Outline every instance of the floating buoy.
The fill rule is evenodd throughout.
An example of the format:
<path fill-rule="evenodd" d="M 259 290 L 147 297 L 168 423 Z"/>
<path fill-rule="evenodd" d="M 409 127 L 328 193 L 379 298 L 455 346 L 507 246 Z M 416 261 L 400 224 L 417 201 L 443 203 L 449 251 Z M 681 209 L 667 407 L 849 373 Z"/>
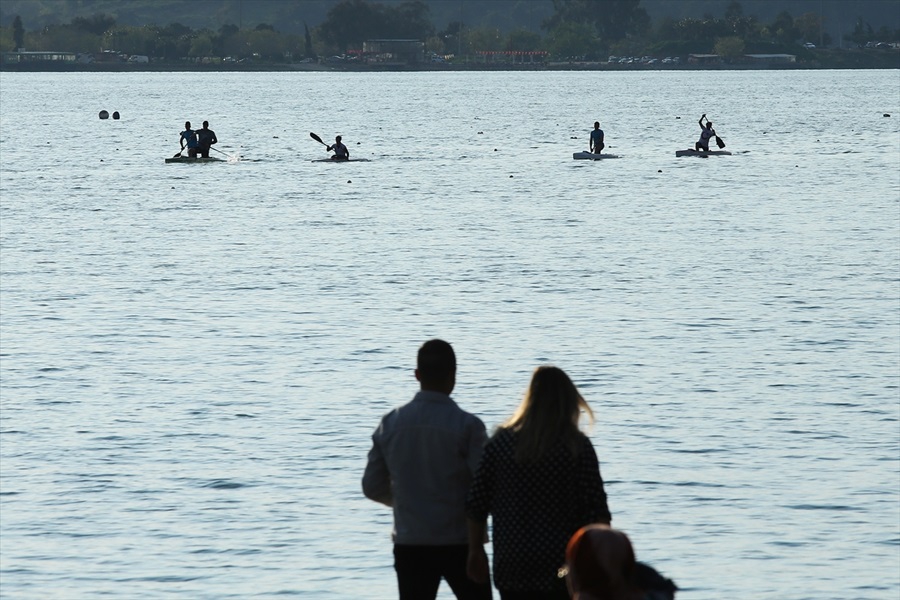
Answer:
<path fill-rule="evenodd" d="M 497 152 L 497 150 L 495 147 L 494 152 Z"/>
<path fill-rule="evenodd" d="M 348 184 L 353 182 L 350 180 L 347 181 Z"/>
<path fill-rule="evenodd" d="M 662 173 L 662 172 L 661 168 L 659 171 L 658 169 L 658 173 Z"/>
<path fill-rule="evenodd" d="M 889 117 L 892 116 L 888 113 L 885 113 L 884 112 L 883 117 Z"/>
<path fill-rule="evenodd" d="M 510 175 L 509 178 L 513 178 L 513 175 Z"/>
<path fill-rule="evenodd" d="M 114 111 L 112 115 L 112 117 L 114 120 L 118 120 L 120 119 L 120 115 L 118 111 Z"/>
<path fill-rule="evenodd" d="M 101 110 L 99 114 L 99 118 L 102 120 L 108 119 L 109 117 L 109 113 L 105 110 Z"/>

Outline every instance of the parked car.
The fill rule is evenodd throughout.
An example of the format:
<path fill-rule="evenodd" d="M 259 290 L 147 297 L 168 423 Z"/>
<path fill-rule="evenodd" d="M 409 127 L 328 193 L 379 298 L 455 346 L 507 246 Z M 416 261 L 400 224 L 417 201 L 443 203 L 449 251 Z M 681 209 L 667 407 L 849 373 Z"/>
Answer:
<path fill-rule="evenodd" d="M 803 44 L 803 47 L 807 49 L 814 49 L 816 48 L 815 44 L 814 44 L 810 42 L 807 42 Z"/>

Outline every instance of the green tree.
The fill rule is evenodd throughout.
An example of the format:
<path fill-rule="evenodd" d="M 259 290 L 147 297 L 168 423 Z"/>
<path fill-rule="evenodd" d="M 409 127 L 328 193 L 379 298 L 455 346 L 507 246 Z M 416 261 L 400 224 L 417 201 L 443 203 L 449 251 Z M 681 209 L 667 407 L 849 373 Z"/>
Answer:
<path fill-rule="evenodd" d="M 743 18 L 743 8 L 741 4 L 736 0 L 732 0 L 726 9 L 724 17 L 727 22 L 732 23 L 742 18 Z"/>
<path fill-rule="evenodd" d="M 25 30 L 20 16 L 17 14 L 13 22 L 13 38 L 15 46 L 14 50 L 18 50 L 20 48 L 24 48 Z"/>
<path fill-rule="evenodd" d="M 794 25 L 802 40 L 806 42 L 815 42 L 819 41 L 821 32 L 823 31 L 824 20 L 822 16 L 816 13 L 809 12 L 801 15 L 794 21 Z"/>
<path fill-rule="evenodd" d="M 128 54 L 152 56 L 157 56 L 157 48 L 158 28 L 154 26 L 133 27 L 129 26 L 117 26 L 105 33 L 102 39 L 102 47 L 115 49 Z"/>
<path fill-rule="evenodd" d="M 791 15 L 788 11 L 783 11 L 777 15 L 775 19 L 769 27 L 772 36 L 776 42 L 787 44 L 795 42 L 799 36 L 798 32 L 794 25 L 794 21 Z"/>
<path fill-rule="evenodd" d="M 99 13 L 88 18 L 78 17 L 74 18 L 71 22 L 71 27 L 100 36 L 109 30 L 117 23 L 115 17 Z"/>
<path fill-rule="evenodd" d="M 646 33 L 650 26 L 650 18 L 646 11 L 640 7 L 640 0 L 553 0 L 554 14 L 544 24 L 545 29 L 552 30 L 564 23 L 580 23 L 593 25 L 599 38 L 606 43 L 623 39 L 629 35 Z"/>
<path fill-rule="evenodd" d="M 194 33 L 191 28 L 177 22 L 166 25 L 158 30 L 158 41 L 156 51 L 158 56 L 171 60 L 188 56 L 192 42 Z"/>
<path fill-rule="evenodd" d="M 717 38 L 714 45 L 714 53 L 720 55 L 729 61 L 740 57 L 744 54 L 745 46 L 744 40 L 737 36 L 729 36 Z"/>
<path fill-rule="evenodd" d="M 726 9 L 724 19 L 733 34 L 746 40 L 751 38 L 756 37 L 757 25 L 756 18 L 752 16 L 745 16 L 743 13 L 743 8 L 741 4 L 735 0 L 733 0 Z"/>
<path fill-rule="evenodd" d="M 864 22 L 861 16 L 857 18 L 857 20 L 853 32 L 845 35 L 845 39 L 852 42 L 861 47 L 868 41 L 874 41 L 874 33 L 871 25 Z"/>
<path fill-rule="evenodd" d="M 384 8 L 384 22 L 385 30 L 379 36 L 406 39 L 416 39 L 423 40 L 434 34 L 435 28 L 430 19 L 430 10 L 427 4 L 419 0 L 404 2 L 397 6 Z"/>
<path fill-rule="evenodd" d="M 343 0 L 330 9 L 325 20 L 319 27 L 323 40 L 334 47 L 343 52 L 352 47 L 360 47 L 365 40 L 379 37 L 376 32 L 383 30 L 384 11 L 381 4 L 376 5 L 360 0 Z"/>
<path fill-rule="evenodd" d="M 314 50 L 312 39 L 308 26 L 304 22 L 304 56 L 307 58 L 314 59 L 318 58 Z"/>
<path fill-rule="evenodd" d="M 247 41 L 249 52 L 253 55 L 257 54 L 262 58 L 267 60 L 278 61 L 283 60 L 285 49 L 286 51 L 285 37 L 274 31 L 266 29 L 260 30 L 256 29 L 248 33 L 247 37 Z"/>
<path fill-rule="evenodd" d="M 433 35 L 425 40 L 425 47 L 426 51 L 441 55 L 446 54 L 446 46 L 444 41 L 441 37 L 437 35 Z"/>
<path fill-rule="evenodd" d="M 523 28 L 520 28 L 509 33 L 505 43 L 505 50 L 509 51 L 528 52 L 539 50 L 541 43 L 541 35 Z"/>
<path fill-rule="evenodd" d="M 92 53 L 101 50 L 101 37 L 85 31 L 79 30 L 67 25 L 47 26 L 40 33 L 28 36 L 29 46 L 38 51 L 63 51 L 81 53 Z"/>
<path fill-rule="evenodd" d="M 188 52 L 188 56 L 195 57 L 208 57 L 213 56 L 213 41 L 209 33 L 200 33 L 194 37 L 191 41 L 190 47 Z"/>
<path fill-rule="evenodd" d="M 467 29 L 463 32 L 464 44 L 464 51 L 468 53 L 475 53 L 481 51 L 501 51 L 503 40 L 500 30 L 496 28 L 483 27 Z"/>
<path fill-rule="evenodd" d="M 0 48 L 11 48 L 15 51 L 15 43 L 13 39 L 13 34 L 12 27 L 6 27 L 0 26 Z"/>
<path fill-rule="evenodd" d="M 572 57 L 580 57 L 586 55 L 595 55 L 599 50 L 600 41 L 593 26 L 587 23 L 563 22 L 558 25 L 548 33 L 545 43 L 547 49 L 552 56 L 561 59 Z"/>

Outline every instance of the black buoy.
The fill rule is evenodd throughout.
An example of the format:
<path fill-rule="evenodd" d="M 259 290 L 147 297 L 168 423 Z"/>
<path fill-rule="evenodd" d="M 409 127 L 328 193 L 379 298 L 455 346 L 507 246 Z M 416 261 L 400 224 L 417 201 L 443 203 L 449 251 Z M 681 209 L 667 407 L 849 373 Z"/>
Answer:
<path fill-rule="evenodd" d="M 99 118 L 102 120 L 108 119 L 109 115 L 108 111 L 104 110 L 101 110 L 99 114 Z"/>
<path fill-rule="evenodd" d="M 884 112 L 883 117 L 889 117 L 892 116 L 888 113 L 885 113 Z"/>
<path fill-rule="evenodd" d="M 118 120 L 120 119 L 120 115 L 118 111 L 114 111 L 112 115 L 112 117 L 114 120 Z"/>

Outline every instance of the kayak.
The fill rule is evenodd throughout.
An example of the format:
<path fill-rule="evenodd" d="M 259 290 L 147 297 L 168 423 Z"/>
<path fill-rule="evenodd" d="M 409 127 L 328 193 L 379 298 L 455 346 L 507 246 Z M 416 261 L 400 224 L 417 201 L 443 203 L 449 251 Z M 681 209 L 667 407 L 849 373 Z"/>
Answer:
<path fill-rule="evenodd" d="M 220 162 L 224 162 L 223 159 L 218 158 L 214 157 L 198 157 L 176 156 L 178 157 L 166 158 L 164 163 L 199 163 Z"/>
<path fill-rule="evenodd" d="M 691 156 L 698 156 L 703 157 L 712 156 L 733 155 L 730 151 L 725 150 L 705 151 L 698 151 L 691 149 L 685 150 L 679 150 L 675 152 L 676 157 Z"/>
<path fill-rule="evenodd" d="M 342 159 L 341 160 L 325 158 L 326 159 L 314 159 L 309 162 L 322 163 L 337 163 L 360 162 L 369 162 L 369 159 L 358 158 Z"/>
<path fill-rule="evenodd" d="M 573 153 L 573 159 L 580 160 L 597 160 L 613 158 L 619 158 L 618 155 L 610 154 L 594 153 L 584 151 L 580 152 Z"/>

